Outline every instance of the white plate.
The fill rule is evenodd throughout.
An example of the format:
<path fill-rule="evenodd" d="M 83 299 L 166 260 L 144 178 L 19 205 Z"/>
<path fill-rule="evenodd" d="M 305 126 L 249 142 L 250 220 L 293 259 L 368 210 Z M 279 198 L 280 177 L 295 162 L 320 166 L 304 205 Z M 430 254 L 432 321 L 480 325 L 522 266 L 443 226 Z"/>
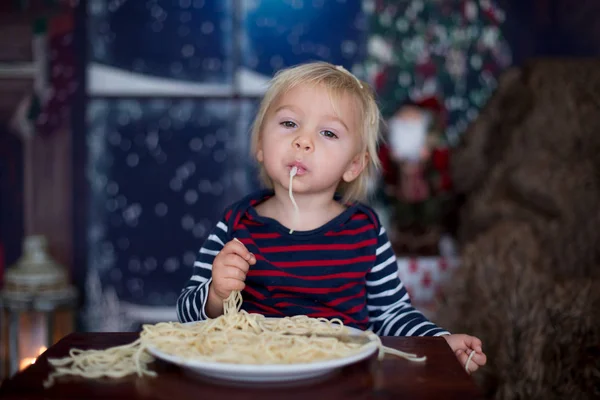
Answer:
<path fill-rule="evenodd" d="M 282 383 L 321 378 L 332 373 L 345 366 L 364 360 L 373 354 L 377 349 L 377 344 L 374 342 L 367 345 L 359 352 L 349 356 L 336 359 L 308 363 L 288 364 L 241 364 L 214 362 L 187 359 L 165 353 L 154 347 L 147 348 L 156 358 L 176 364 L 188 372 L 211 378 L 233 382 L 268 383 Z M 361 334 L 360 330 L 348 327 L 351 335 Z"/>

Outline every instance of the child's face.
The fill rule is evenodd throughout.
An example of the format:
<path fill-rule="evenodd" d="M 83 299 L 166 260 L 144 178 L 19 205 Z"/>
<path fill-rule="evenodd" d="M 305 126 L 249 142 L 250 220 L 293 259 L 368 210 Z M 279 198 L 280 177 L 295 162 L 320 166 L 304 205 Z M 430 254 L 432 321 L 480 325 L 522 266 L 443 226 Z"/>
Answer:
<path fill-rule="evenodd" d="M 281 96 L 266 115 L 257 150 L 257 158 L 262 164 L 276 189 L 281 188 L 288 189 L 290 171 L 295 165 L 298 169 L 293 185 L 293 191 L 299 194 L 334 193 L 338 185 L 343 180 L 349 182 L 359 176 L 366 164 L 366 153 L 361 150 L 358 118 L 354 99 L 349 95 L 342 95 L 336 101 L 335 111 L 329 93 L 324 86 L 299 85 Z"/>

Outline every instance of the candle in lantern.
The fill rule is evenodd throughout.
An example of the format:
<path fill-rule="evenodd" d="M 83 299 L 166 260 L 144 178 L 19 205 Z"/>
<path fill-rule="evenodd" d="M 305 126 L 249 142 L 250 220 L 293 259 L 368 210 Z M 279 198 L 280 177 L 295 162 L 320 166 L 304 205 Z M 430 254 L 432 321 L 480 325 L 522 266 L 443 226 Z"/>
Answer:
<path fill-rule="evenodd" d="M 20 371 L 26 368 L 30 365 L 33 365 L 39 356 L 44 353 L 47 349 L 45 346 L 40 346 L 38 350 L 37 355 L 36 357 L 25 357 L 20 360 L 19 365 L 19 371 Z"/>

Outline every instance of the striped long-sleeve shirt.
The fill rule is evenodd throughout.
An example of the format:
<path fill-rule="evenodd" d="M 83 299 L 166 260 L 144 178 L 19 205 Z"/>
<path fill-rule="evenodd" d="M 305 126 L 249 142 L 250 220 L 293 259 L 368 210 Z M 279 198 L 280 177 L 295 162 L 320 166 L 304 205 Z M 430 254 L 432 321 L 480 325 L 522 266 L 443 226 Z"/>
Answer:
<path fill-rule="evenodd" d="M 211 282 L 212 262 L 224 245 L 235 237 L 239 240 L 255 255 L 257 263 L 251 266 L 246 278 L 242 308 L 249 312 L 264 314 L 269 317 L 280 317 L 304 314 L 311 317 L 339 318 L 347 325 L 362 329 L 370 329 L 381 336 L 436 336 L 448 333 L 428 320 L 412 306 L 407 292 L 399 278 L 396 259 L 385 231 L 373 210 L 366 205 L 358 204 L 351 205 L 337 217 L 318 229 L 290 233 L 285 227 L 273 219 L 260 217 L 253 206 L 273 193 L 262 192 L 247 197 L 227 209 L 224 216 L 212 231 L 200 250 L 190 278 L 178 298 L 177 309 L 179 321 L 186 322 L 207 319 L 205 307 Z"/>

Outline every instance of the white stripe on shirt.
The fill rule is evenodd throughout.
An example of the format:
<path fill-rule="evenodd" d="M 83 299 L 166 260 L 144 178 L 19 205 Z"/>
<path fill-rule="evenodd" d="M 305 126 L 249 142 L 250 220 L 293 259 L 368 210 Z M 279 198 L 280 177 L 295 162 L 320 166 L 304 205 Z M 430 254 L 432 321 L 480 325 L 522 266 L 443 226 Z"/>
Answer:
<path fill-rule="evenodd" d="M 430 325 L 432 324 L 428 321 L 421 322 L 423 323 L 418 324 L 412 328 L 407 332 L 405 336 L 411 336 L 420 328 L 426 325 Z"/>
<path fill-rule="evenodd" d="M 384 330 L 384 336 L 388 336 L 390 331 L 394 326 L 396 323 L 402 320 L 408 316 L 412 314 L 421 314 L 420 312 L 414 309 L 410 311 L 405 313 L 402 313 L 398 315 L 387 323 L 385 322 L 382 324 L 387 327 Z M 396 332 L 396 336 L 400 336 L 400 334 L 404 328 L 405 328 L 408 323 L 412 322 L 413 318 L 411 318 L 401 326 Z"/>
<path fill-rule="evenodd" d="M 393 304 L 385 306 L 367 306 L 368 308 L 371 307 L 379 309 L 388 308 L 376 317 L 371 318 L 371 321 L 376 321 L 383 320 L 387 319 L 390 315 L 395 313 L 404 308 L 408 307 L 408 304 L 402 298 Z"/>
<path fill-rule="evenodd" d="M 217 224 L 217 228 L 221 229 L 222 230 L 226 233 L 228 232 L 228 228 L 227 225 L 226 225 L 221 221 L 220 220 Z"/>
<path fill-rule="evenodd" d="M 213 241 L 221 245 L 222 246 L 224 246 L 224 244 L 221 239 L 217 236 L 213 234 L 212 234 L 208 236 L 207 240 Z"/>
<path fill-rule="evenodd" d="M 197 319 L 199 318 L 200 314 L 197 307 L 196 296 L 198 295 L 198 291 L 195 292 L 192 300 L 192 304 L 195 312 L 196 318 Z"/>
<path fill-rule="evenodd" d="M 208 317 L 206 313 L 206 305 L 208 297 L 209 291 L 209 286 L 212 282 L 212 276 L 208 281 L 202 288 L 201 297 L 202 295 L 202 302 L 201 317 L 203 320 L 208 319 Z"/>
<path fill-rule="evenodd" d="M 219 253 L 219 251 L 209 250 L 203 247 L 200 249 L 200 253 L 207 254 L 215 256 Z"/>
<path fill-rule="evenodd" d="M 385 261 L 373 267 L 370 272 L 375 273 L 380 271 L 387 266 L 395 262 L 396 259 L 394 255 L 393 255 L 390 257 Z"/>
<path fill-rule="evenodd" d="M 367 294 L 367 298 L 370 299 L 392 296 L 395 294 L 403 288 L 403 285 L 401 281 L 400 285 L 396 286 L 396 288 L 387 290 L 380 293 L 374 294 Z"/>
<path fill-rule="evenodd" d="M 391 247 L 391 243 L 388 241 L 383 245 L 378 248 L 377 248 L 376 252 L 376 256 L 378 256 L 386 250 L 390 248 Z"/>
<path fill-rule="evenodd" d="M 366 284 L 368 286 L 378 286 L 389 281 L 394 279 L 398 277 L 396 275 L 392 273 L 378 280 L 374 281 L 368 281 L 367 279 Z"/>
<path fill-rule="evenodd" d="M 199 282 L 201 284 L 207 281 L 209 279 L 203 276 L 195 275 L 190 278 L 191 281 Z"/>
<path fill-rule="evenodd" d="M 203 268 L 205 269 L 212 270 L 212 264 L 203 263 L 198 261 L 195 261 L 194 264 L 195 267 Z"/>

